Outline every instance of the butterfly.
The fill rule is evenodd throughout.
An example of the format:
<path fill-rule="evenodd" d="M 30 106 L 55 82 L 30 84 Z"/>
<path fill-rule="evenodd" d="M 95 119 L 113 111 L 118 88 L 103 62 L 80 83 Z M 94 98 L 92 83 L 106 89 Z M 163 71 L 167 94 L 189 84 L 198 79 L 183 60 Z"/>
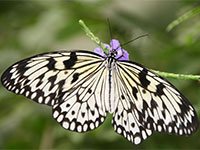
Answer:
<path fill-rule="evenodd" d="M 116 132 L 121 135 L 134 144 L 139 144 L 151 136 L 154 131 L 159 132 L 164 132 L 169 134 L 184 135 L 189 135 L 193 133 L 197 130 L 199 124 L 197 115 L 194 108 L 184 95 L 170 83 L 165 79 L 143 66 L 128 59 L 128 53 L 120 45 L 119 41 L 113 39 L 110 45 L 104 44 L 110 50 L 108 54 L 104 53 L 100 48 L 96 48 L 94 52 L 84 50 L 64 51 L 60 51 L 40 54 L 20 61 L 8 68 L 2 75 L 1 80 L 4 87 L 17 94 L 22 95 L 40 104 L 45 104 L 51 106 L 53 110 L 53 118 L 64 128 L 72 131 L 83 132 L 93 130 L 100 126 L 104 121 L 108 113 L 113 114 L 112 124 Z"/>

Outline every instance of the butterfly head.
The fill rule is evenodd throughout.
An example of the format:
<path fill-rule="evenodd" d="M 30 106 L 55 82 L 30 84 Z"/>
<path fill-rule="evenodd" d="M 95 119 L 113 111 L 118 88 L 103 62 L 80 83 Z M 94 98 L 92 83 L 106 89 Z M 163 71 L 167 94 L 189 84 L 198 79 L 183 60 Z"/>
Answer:
<path fill-rule="evenodd" d="M 110 51 L 108 55 L 109 56 L 113 58 L 117 58 L 115 57 L 119 54 L 118 53 L 117 49 L 114 49 L 110 50 Z"/>
<path fill-rule="evenodd" d="M 112 39 L 109 46 L 109 44 L 103 44 L 110 50 L 108 54 L 107 54 L 99 47 L 95 48 L 94 51 L 96 53 L 106 58 L 109 57 L 116 58 L 114 59 L 121 60 L 129 60 L 129 56 L 128 52 L 121 47 L 119 41 L 115 39 Z"/>

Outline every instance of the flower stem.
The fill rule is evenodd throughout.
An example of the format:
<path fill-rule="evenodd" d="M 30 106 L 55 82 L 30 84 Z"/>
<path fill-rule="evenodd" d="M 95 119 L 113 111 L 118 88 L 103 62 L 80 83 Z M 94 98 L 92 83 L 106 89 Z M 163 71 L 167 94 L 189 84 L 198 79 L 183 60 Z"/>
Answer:
<path fill-rule="evenodd" d="M 83 29 L 86 33 L 87 36 L 98 45 L 102 48 L 100 49 L 104 49 L 103 50 L 107 55 L 109 53 L 109 49 L 108 48 L 107 49 L 105 45 L 104 47 L 104 45 L 99 39 L 99 38 L 94 35 L 91 31 L 85 24 L 82 20 L 79 20 L 79 24 L 83 27 Z"/>
<path fill-rule="evenodd" d="M 200 80 L 200 75 L 192 75 L 178 74 L 165 72 L 161 72 L 156 70 L 151 70 L 154 72 L 160 75 L 160 76 L 170 78 L 181 79 L 188 80 L 186 79 L 195 80 Z"/>
<path fill-rule="evenodd" d="M 154 70 L 151 70 L 154 72 L 158 74 L 163 77 L 172 78 L 179 79 L 183 79 L 187 80 L 185 79 L 196 80 L 200 80 L 200 75 L 192 75 L 178 74 L 172 73 L 162 72 Z M 99 38 L 94 35 L 91 31 L 85 24 L 82 20 L 79 20 L 79 24 L 83 27 L 83 29 L 86 33 L 87 36 L 98 45 L 103 49 L 106 54 L 108 54 L 109 50 L 110 49 L 107 49 L 99 39 Z"/>

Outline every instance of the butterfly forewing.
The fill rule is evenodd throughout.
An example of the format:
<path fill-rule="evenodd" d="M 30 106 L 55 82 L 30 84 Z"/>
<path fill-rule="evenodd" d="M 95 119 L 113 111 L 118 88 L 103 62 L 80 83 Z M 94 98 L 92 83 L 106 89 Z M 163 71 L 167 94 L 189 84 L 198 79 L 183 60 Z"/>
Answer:
<path fill-rule="evenodd" d="M 70 90 L 72 85 L 82 80 L 86 74 L 87 75 L 91 73 L 103 62 L 104 58 L 103 58 L 97 54 L 86 51 L 61 51 L 59 52 L 45 53 L 31 57 L 16 63 L 7 69 L 2 76 L 1 79 L 2 84 L 10 91 L 14 92 L 14 93 L 23 95 L 37 102 L 42 104 L 53 105 L 59 102 L 58 95 L 64 91 Z"/>
<path fill-rule="evenodd" d="M 189 135 L 193 133 L 197 130 L 198 126 L 198 120 L 197 115 L 193 107 L 190 103 L 174 86 L 164 79 L 141 65 L 132 62 L 124 61 L 117 61 L 117 70 L 119 79 L 122 84 L 118 87 L 123 87 L 124 91 L 122 93 L 124 98 L 129 104 L 131 109 L 129 110 L 124 109 L 128 113 L 132 114 L 139 123 L 138 124 L 144 128 L 148 129 L 152 131 L 165 132 L 170 134 L 185 135 Z M 118 120 L 116 120 L 117 116 L 114 116 L 114 120 L 115 124 L 120 124 Z M 117 111 L 114 115 L 118 113 Z M 123 100 L 120 101 L 123 103 Z M 131 112 L 131 110 L 135 110 Z"/>

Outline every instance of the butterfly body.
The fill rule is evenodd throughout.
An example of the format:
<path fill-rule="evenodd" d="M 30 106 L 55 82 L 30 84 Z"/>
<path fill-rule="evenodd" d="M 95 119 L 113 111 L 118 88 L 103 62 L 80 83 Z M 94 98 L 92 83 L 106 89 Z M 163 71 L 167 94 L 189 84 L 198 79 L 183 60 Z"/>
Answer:
<path fill-rule="evenodd" d="M 95 129 L 103 123 L 106 117 L 107 113 L 111 113 L 113 117 L 112 123 L 115 131 L 123 136 L 128 140 L 135 144 L 139 144 L 150 136 L 154 131 L 180 135 L 189 135 L 195 132 L 198 127 L 198 120 L 197 115 L 193 107 L 187 99 L 170 83 L 155 73 L 140 64 L 126 60 L 120 60 L 117 50 L 112 50 L 109 55 L 103 56 L 89 51 L 79 50 L 74 51 L 61 51 L 41 54 L 28 58 L 16 63 L 7 69 L 3 74 L 1 78 L 1 82 L 8 90 L 26 97 L 38 103 L 51 106 L 53 110 L 53 118 L 64 128 L 73 131 L 80 132 L 84 132 Z"/>

